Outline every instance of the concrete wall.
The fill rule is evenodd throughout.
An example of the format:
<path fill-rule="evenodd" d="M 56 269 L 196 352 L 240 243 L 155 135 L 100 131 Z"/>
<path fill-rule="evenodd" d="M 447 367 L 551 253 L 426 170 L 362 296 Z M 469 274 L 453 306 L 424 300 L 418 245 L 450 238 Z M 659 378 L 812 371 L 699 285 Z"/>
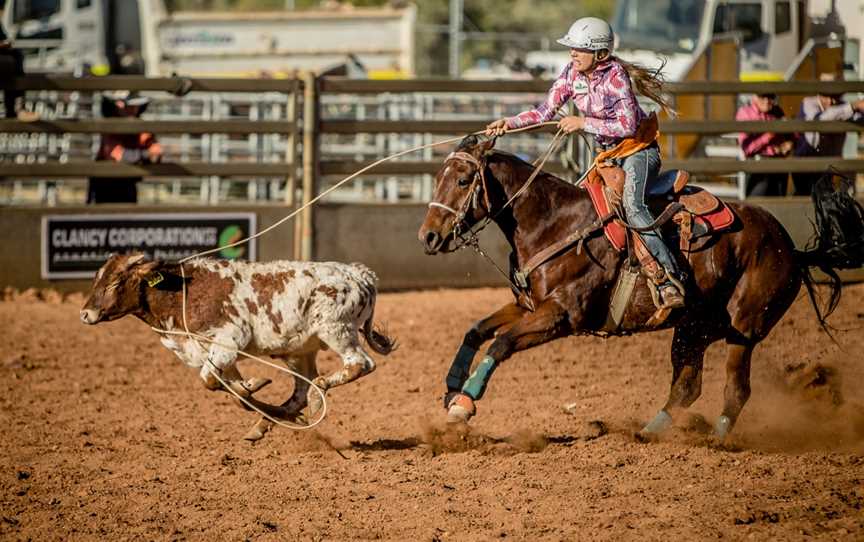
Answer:
<path fill-rule="evenodd" d="M 315 238 L 313 248 L 316 260 L 359 261 L 371 267 L 380 276 L 381 290 L 450 287 L 503 286 L 507 282 L 487 261 L 467 248 L 455 254 L 426 256 L 416 235 L 427 207 L 417 204 L 344 205 L 338 204 L 320 204 L 314 210 Z M 95 212 L 93 207 L 62 207 L 58 208 L 4 208 L 0 214 L 0 288 L 10 286 L 20 289 L 32 287 L 56 289 L 62 291 L 87 290 L 90 281 L 74 280 L 45 281 L 40 278 L 40 240 L 41 218 L 44 214 L 58 214 Z M 813 206 L 808 198 L 749 200 L 769 209 L 785 226 L 799 247 L 803 247 L 812 234 Z M 257 212 L 259 232 L 290 212 L 285 206 L 268 206 L 195 207 L 99 206 L 98 213 L 182 212 L 187 214 L 221 212 Z M 293 242 L 293 220 L 258 239 L 258 261 L 291 258 Z M 509 248 L 497 229 L 492 224 L 481 236 L 482 247 L 506 271 Z M 864 270 L 843 273 L 847 280 L 864 280 Z"/>
<path fill-rule="evenodd" d="M 484 259 L 468 248 L 452 254 L 426 255 L 418 238 L 418 231 L 425 216 L 426 206 L 417 204 L 345 205 L 326 204 L 315 209 L 315 238 L 313 252 L 317 260 L 356 261 L 365 263 L 379 274 L 381 289 L 406 289 L 440 287 L 470 287 L 506 284 L 506 280 Z M 506 272 L 509 246 L 493 223 L 481 235 L 481 246 Z"/>

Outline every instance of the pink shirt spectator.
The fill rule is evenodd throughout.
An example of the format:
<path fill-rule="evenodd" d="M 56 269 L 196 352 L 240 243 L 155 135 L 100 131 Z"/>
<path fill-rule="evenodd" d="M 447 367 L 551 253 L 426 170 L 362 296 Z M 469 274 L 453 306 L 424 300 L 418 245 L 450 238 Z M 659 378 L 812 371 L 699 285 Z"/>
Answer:
<path fill-rule="evenodd" d="M 740 133 L 738 137 L 739 144 L 746 157 L 761 156 L 780 156 L 775 147 L 790 138 L 781 134 L 767 133 Z M 740 108 L 736 114 L 736 121 L 768 121 L 781 119 L 784 115 L 782 109 L 775 105 L 767 114 L 761 111 L 752 100 L 751 103 Z"/>
<path fill-rule="evenodd" d="M 634 135 L 639 124 L 647 115 L 639 105 L 633 92 L 628 74 L 622 65 L 613 59 L 600 64 L 587 76 L 573 69 L 569 63 L 554 82 L 545 101 L 536 108 L 507 119 L 508 128 L 513 129 L 532 125 L 551 120 L 559 110 L 568 100 L 572 100 L 585 117 L 584 131 L 595 135 L 598 144 L 606 146 L 618 143 L 623 139 Z"/>

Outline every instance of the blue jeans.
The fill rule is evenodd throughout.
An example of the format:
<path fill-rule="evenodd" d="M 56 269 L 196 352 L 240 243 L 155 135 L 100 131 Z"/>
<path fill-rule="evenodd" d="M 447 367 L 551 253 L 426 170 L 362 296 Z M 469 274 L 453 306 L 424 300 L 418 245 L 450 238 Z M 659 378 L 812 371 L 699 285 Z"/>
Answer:
<path fill-rule="evenodd" d="M 637 227 L 647 227 L 656 220 L 645 203 L 646 193 L 652 190 L 648 185 L 655 182 L 659 174 L 661 163 L 659 149 L 655 144 L 623 159 L 622 167 L 626 175 L 623 193 L 623 204 L 628 222 Z M 648 250 L 669 275 L 679 280 L 683 278 L 680 273 L 676 260 L 662 238 L 656 231 L 640 233 Z"/>

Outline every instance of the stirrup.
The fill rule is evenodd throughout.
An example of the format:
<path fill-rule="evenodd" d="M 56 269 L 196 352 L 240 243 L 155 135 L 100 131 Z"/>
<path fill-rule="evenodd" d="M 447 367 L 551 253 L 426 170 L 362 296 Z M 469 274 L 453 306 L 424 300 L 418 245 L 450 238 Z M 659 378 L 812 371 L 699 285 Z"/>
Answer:
<path fill-rule="evenodd" d="M 666 321 L 674 309 L 682 308 L 686 306 L 685 298 L 682 294 L 679 286 L 680 282 L 671 279 L 662 285 L 650 289 L 657 309 L 655 313 L 645 324 L 648 327 L 658 327 Z"/>
<path fill-rule="evenodd" d="M 684 297 L 677 286 L 670 282 L 660 287 L 660 292 L 662 303 L 660 309 L 669 309 L 682 308 L 686 306 L 685 298 Z"/>

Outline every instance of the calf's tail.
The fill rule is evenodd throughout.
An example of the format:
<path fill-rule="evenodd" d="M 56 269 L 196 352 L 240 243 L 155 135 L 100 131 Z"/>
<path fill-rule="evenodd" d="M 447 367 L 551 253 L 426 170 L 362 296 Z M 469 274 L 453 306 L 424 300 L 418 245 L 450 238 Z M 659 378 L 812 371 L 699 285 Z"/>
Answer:
<path fill-rule="evenodd" d="M 795 252 L 805 285 L 821 326 L 827 330 L 826 319 L 838 305 L 842 291 L 842 282 L 836 271 L 840 269 L 854 269 L 864 266 L 864 209 L 852 196 L 852 184 L 849 179 L 833 170 L 828 170 L 813 187 L 812 198 L 815 209 L 815 236 L 805 250 Z M 820 308 L 816 298 L 814 287 L 814 278 L 811 272 L 812 267 L 818 268 L 829 277 L 830 295 L 824 313 Z"/>
<path fill-rule="evenodd" d="M 370 311 L 368 319 L 364 322 L 363 329 L 364 337 L 371 348 L 377 353 L 383 355 L 387 355 L 396 349 L 397 344 L 395 339 L 387 335 L 385 330 L 374 325 L 374 311 L 377 295 L 377 275 L 370 269 L 364 265 L 359 263 L 352 264 L 360 277 L 362 286 L 365 290 L 369 301 Z"/>
<path fill-rule="evenodd" d="M 387 355 L 396 349 L 397 344 L 395 339 L 387 335 L 386 330 L 381 329 L 373 325 L 373 316 L 371 315 L 364 324 L 363 330 L 365 339 L 371 348 L 377 353 L 383 355 Z"/>

